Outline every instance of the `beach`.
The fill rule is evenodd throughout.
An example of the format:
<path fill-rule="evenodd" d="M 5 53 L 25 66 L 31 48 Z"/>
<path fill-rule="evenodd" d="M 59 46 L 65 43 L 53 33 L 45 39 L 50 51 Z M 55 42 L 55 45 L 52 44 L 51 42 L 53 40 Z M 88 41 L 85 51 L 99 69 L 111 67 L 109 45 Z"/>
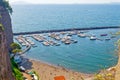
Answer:
<path fill-rule="evenodd" d="M 119 57 L 117 65 L 115 67 L 116 69 L 115 80 L 120 80 L 120 48 L 119 46 L 118 53 L 118 57 Z"/>
<path fill-rule="evenodd" d="M 39 61 L 28 59 L 24 64 L 23 66 L 28 70 L 26 71 L 31 71 L 31 70 L 35 71 L 38 75 L 40 79 L 41 80 L 54 80 L 54 77 L 59 76 L 64 76 L 66 80 L 82 80 L 82 78 L 89 78 L 93 76 L 93 74 L 87 74 L 81 73 L 66 69 L 64 67 L 56 66 L 41 62 L 42 61 Z"/>

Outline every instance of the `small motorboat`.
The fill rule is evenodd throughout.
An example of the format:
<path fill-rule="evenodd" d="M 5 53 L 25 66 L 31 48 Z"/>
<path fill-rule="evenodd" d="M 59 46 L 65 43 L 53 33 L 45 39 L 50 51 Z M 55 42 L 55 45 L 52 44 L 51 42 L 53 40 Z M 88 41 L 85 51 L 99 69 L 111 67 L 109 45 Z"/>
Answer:
<path fill-rule="evenodd" d="M 96 40 L 97 38 L 93 36 L 92 37 L 91 35 L 90 40 Z"/>
<path fill-rule="evenodd" d="M 105 39 L 106 41 L 111 40 L 110 38 L 107 38 Z"/>
<path fill-rule="evenodd" d="M 99 36 L 107 36 L 109 34 L 102 34 Z"/>
<path fill-rule="evenodd" d="M 79 37 L 84 38 L 87 36 L 84 34 L 80 34 L 82 33 L 78 34 Z"/>

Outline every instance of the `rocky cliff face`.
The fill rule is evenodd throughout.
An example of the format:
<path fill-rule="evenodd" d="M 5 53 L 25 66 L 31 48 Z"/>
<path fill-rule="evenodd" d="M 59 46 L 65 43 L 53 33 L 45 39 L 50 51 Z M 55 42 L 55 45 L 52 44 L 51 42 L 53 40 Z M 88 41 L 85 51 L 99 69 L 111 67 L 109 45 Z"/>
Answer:
<path fill-rule="evenodd" d="M 0 16 L 1 14 L 0 24 L 1 22 L 3 26 L 4 26 L 6 38 L 7 38 L 7 47 L 10 51 L 10 45 L 13 41 L 13 34 L 12 30 L 11 19 L 9 13 L 2 7 L 0 7 Z"/>
<path fill-rule="evenodd" d="M 11 23 L 10 17 L 9 14 L 4 8 L 0 7 L 0 24 L 2 24 L 4 28 L 4 30 L 1 30 L 1 27 L 0 30 L 0 80 L 15 80 L 12 74 L 11 66 L 10 62 L 9 53 L 8 52 L 10 51 L 7 51 L 11 48 L 9 46 L 13 40 L 12 34 Z"/>
<path fill-rule="evenodd" d="M 4 36 L 6 36 L 5 32 L 1 31 L 0 32 L 0 80 L 14 80 L 12 73 L 11 67 L 10 60 L 8 53 L 8 51 L 6 41 L 6 37 Z"/>

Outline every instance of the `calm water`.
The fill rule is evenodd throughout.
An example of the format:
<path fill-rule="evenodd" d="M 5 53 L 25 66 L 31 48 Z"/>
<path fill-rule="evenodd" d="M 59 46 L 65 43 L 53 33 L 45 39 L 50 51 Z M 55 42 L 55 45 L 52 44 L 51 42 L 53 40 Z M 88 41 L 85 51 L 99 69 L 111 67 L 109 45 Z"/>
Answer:
<path fill-rule="evenodd" d="M 16 32 L 35 31 L 42 30 L 55 29 L 72 28 L 85 27 L 108 26 L 112 26 L 119 25 L 120 23 L 120 6 L 116 5 L 29 5 L 25 6 L 21 5 L 23 6 L 13 6 L 14 12 L 12 16 L 13 27 L 13 31 Z M 60 65 L 73 70 L 88 73 L 93 73 L 99 71 L 100 69 L 107 68 L 116 64 L 118 58 L 115 53 L 116 53 L 115 48 L 116 48 L 114 44 L 117 40 L 119 38 L 115 38 L 109 41 L 91 41 L 87 38 L 80 38 L 76 36 L 73 36 L 73 39 L 79 40 L 77 44 L 66 45 L 62 44 L 59 46 L 53 46 L 47 47 L 36 41 L 31 38 L 36 44 L 38 47 L 32 49 L 26 53 L 26 56 L 35 59 L 47 62 L 55 65 L 60 64 Z M 110 32 L 114 33 L 120 30 L 114 29 L 108 29 L 104 30 L 92 30 L 87 33 L 88 34 L 94 34 L 98 37 L 104 39 L 106 38 L 104 37 L 100 37 L 100 34 L 104 33 L 108 33 L 111 37 Z"/>

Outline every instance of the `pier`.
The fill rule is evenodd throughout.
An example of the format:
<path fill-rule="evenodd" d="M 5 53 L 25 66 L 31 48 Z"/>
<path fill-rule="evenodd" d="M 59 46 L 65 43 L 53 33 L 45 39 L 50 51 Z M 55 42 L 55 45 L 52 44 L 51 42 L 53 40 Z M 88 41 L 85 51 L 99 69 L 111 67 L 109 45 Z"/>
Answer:
<path fill-rule="evenodd" d="M 20 54 L 23 54 L 30 50 L 31 46 L 32 45 L 28 45 Z"/>
<path fill-rule="evenodd" d="M 54 30 L 56 29 L 52 30 L 42 30 L 38 31 L 26 32 L 13 33 L 13 35 L 23 35 L 34 34 L 45 33 L 58 32 L 72 31 L 77 30 L 75 31 L 80 30 L 90 30 L 103 29 L 115 29 L 120 28 L 120 26 L 107 26 L 105 27 L 96 27 L 82 28 L 76 28 L 62 29 L 58 29 Z"/>

